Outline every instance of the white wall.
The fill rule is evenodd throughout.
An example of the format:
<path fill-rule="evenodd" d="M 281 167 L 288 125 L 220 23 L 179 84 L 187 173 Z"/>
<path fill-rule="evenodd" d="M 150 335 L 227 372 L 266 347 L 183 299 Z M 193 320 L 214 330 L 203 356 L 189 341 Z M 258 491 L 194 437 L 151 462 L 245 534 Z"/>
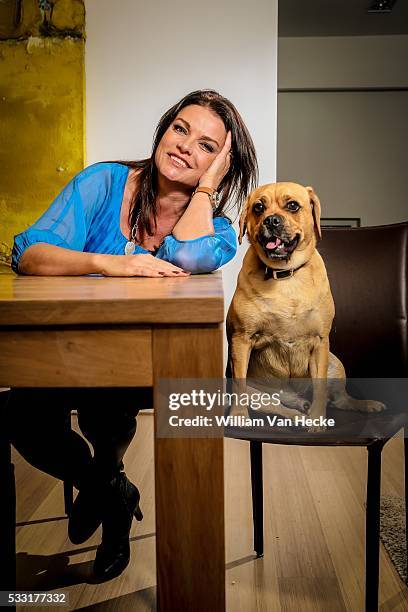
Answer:
<path fill-rule="evenodd" d="M 408 36 L 399 36 L 333 37 L 325 37 L 279 38 L 278 69 L 278 88 L 361 87 L 385 87 L 408 86 L 407 60 L 408 56 Z"/>
<path fill-rule="evenodd" d="M 250 3 L 233 0 L 208 0 L 204 3 L 192 3 L 187 0 L 175 0 L 170 3 L 160 0 L 151 3 L 132 0 L 86 0 L 86 116 L 87 164 L 102 160 L 135 159 L 147 156 L 151 150 L 153 131 L 162 113 L 188 92 L 197 89 L 212 88 L 231 99 L 242 115 L 253 138 L 257 150 L 262 182 L 275 180 L 276 166 L 277 14 L 277 0 L 257 0 L 256 12 Z M 231 300 L 242 256 L 241 252 L 224 270 L 226 307 Z"/>
<path fill-rule="evenodd" d="M 323 217 L 361 217 L 363 225 L 377 225 L 404 221 L 408 219 L 406 197 L 408 186 L 406 146 L 408 139 L 408 91 L 376 91 L 294 92 L 286 91 L 278 94 L 278 179 L 312 184 L 322 201 Z M 284 89 L 408 87 L 407 59 L 408 55 L 408 36 L 385 36 L 381 37 L 285 38 L 279 39 L 278 85 Z"/>
<path fill-rule="evenodd" d="M 408 130 L 407 112 L 408 106 L 408 92 L 295 93 L 280 93 L 278 108 L 279 125 L 278 134 L 278 178 L 312 185 L 321 199 L 323 217 L 360 217 L 362 225 L 367 226 L 400 222 L 408 219 L 407 193 L 408 189 L 407 154 Z"/>

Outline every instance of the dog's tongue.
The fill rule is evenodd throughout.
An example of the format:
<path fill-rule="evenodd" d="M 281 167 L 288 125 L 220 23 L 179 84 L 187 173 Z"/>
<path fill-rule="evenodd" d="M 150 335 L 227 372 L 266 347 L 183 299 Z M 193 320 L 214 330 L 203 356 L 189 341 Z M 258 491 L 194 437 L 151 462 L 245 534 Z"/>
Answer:
<path fill-rule="evenodd" d="M 266 248 L 271 249 L 273 249 L 280 245 L 282 241 L 277 237 L 276 237 L 275 241 L 271 241 L 266 244 Z"/>

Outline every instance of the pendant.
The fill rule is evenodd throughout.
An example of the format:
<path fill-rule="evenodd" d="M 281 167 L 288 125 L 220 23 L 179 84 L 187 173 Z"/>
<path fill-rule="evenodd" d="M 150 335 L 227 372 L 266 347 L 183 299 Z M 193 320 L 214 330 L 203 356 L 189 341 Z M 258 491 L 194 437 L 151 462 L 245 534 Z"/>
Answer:
<path fill-rule="evenodd" d="M 134 254 L 135 248 L 135 242 L 133 241 L 128 241 L 125 246 L 124 253 L 125 251 L 125 255 L 130 255 Z"/>

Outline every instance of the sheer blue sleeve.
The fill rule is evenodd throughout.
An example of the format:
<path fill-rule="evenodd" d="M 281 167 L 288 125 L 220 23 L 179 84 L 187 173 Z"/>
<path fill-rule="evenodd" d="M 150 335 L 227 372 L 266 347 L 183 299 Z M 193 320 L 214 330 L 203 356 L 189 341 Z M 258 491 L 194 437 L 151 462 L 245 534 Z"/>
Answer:
<path fill-rule="evenodd" d="M 90 225 L 107 195 L 109 188 L 111 177 L 110 169 L 108 164 L 96 164 L 84 170 L 74 177 L 56 198 L 50 206 L 34 224 L 26 230 L 15 236 L 12 257 L 12 269 L 17 272 L 20 259 L 24 251 L 30 246 L 36 243 L 46 243 L 74 250 L 83 251 L 86 241 Z"/>
<path fill-rule="evenodd" d="M 158 251 L 156 256 L 182 268 L 194 274 L 211 272 L 217 269 L 232 259 L 236 253 L 237 247 L 237 241 L 235 232 L 229 220 L 224 217 L 217 217 L 213 219 L 214 225 L 215 235 L 208 235 L 196 239 L 183 241 L 177 240 L 171 235 L 166 238 L 163 244 Z"/>

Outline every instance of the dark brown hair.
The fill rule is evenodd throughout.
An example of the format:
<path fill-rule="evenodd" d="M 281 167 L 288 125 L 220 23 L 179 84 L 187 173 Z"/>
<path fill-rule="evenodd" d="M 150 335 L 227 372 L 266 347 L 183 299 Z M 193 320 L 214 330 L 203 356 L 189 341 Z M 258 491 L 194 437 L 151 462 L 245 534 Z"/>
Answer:
<path fill-rule="evenodd" d="M 130 205 L 129 220 L 130 227 L 133 228 L 139 215 L 138 226 L 150 235 L 154 233 L 151 222 L 151 216 L 156 226 L 157 210 L 157 169 L 155 163 L 155 156 L 157 148 L 164 134 L 180 111 L 188 105 L 198 105 L 208 108 L 219 116 L 223 122 L 227 132 L 231 131 L 232 140 L 231 149 L 232 156 L 230 168 L 218 187 L 221 197 L 221 201 L 213 216 L 220 216 L 235 206 L 239 212 L 250 191 L 256 187 L 258 180 L 258 169 L 255 148 L 250 135 L 240 115 L 235 107 L 229 100 L 213 90 L 198 90 L 188 94 L 172 107 L 161 117 L 154 134 L 152 153 L 149 158 L 137 161 L 124 161 L 120 162 L 132 168 L 141 170 L 137 178 L 137 186 Z M 229 201 L 233 201 L 231 205 L 226 206 Z"/>

